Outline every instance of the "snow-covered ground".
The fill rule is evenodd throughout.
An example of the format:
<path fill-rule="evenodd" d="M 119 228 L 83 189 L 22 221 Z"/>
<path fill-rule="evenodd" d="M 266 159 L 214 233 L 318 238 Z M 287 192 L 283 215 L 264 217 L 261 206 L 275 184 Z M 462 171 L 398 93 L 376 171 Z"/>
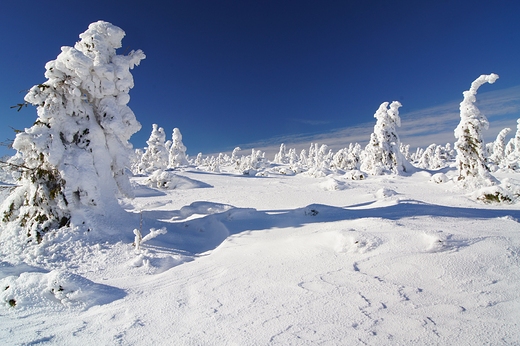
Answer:
<path fill-rule="evenodd" d="M 144 185 L 145 177 L 132 178 L 137 198 L 121 202 L 132 217 L 109 217 L 98 221 L 104 232 L 56 234 L 46 236 L 41 245 L 21 256 L 17 249 L 5 253 L 10 240 L 4 233 L 1 246 L 4 258 L 0 260 L 0 345 L 54 344 L 59 345 L 311 345 L 485 345 L 520 344 L 520 213 L 518 204 L 486 204 L 475 201 L 451 182 L 439 184 L 430 181 L 431 173 L 419 171 L 409 176 L 369 176 L 366 180 L 354 181 L 340 174 L 317 178 L 302 175 L 288 176 L 271 173 L 264 177 L 250 177 L 228 172 L 218 174 L 190 169 L 177 169 L 171 190 L 153 189 Z M 144 238 L 154 228 L 153 239 L 145 239 L 138 250 L 132 244 L 136 237 L 132 231 L 141 225 Z M 519 185 L 520 178 L 516 173 L 508 177 Z M 449 178 L 455 175 L 455 170 L 444 169 Z"/>

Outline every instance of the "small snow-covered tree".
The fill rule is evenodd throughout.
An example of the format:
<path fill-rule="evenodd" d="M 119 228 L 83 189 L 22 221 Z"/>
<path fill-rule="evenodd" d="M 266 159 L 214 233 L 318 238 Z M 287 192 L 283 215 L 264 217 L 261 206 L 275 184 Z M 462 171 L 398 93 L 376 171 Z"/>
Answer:
<path fill-rule="evenodd" d="M 400 146 L 400 151 L 403 155 L 406 160 L 409 161 L 411 157 L 410 150 L 410 144 L 404 145 L 406 144 L 401 143 Z"/>
<path fill-rule="evenodd" d="M 241 150 L 241 148 L 239 147 L 235 147 L 232 152 L 231 159 L 232 162 L 235 163 L 240 160 L 239 153 Z"/>
<path fill-rule="evenodd" d="M 339 169 L 348 171 L 351 170 L 355 170 L 359 168 L 360 159 L 362 150 L 361 151 L 361 146 L 357 143 L 350 143 L 348 148 L 340 149 L 333 157 L 331 165 L 331 168 Z"/>
<path fill-rule="evenodd" d="M 142 157 L 144 154 L 143 150 L 139 148 L 137 149 L 135 149 L 134 153 L 131 157 L 131 170 L 133 174 L 140 174 L 140 168 Z"/>
<path fill-rule="evenodd" d="M 280 146 L 279 152 L 275 155 L 274 162 L 274 163 L 281 164 L 285 164 L 289 163 L 289 158 L 287 153 L 286 146 L 283 142 Z"/>
<path fill-rule="evenodd" d="M 504 154 L 505 158 L 504 163 L 507 168 L 514 170 L 520 169 L 520 118 L 517 121 L 517 129 L 516 133 L 514 137 L 510 139 L 505 148 Z"/>
<path fill-rule="evenodd" d="M 18 151 L 12 162 L 22 170 L 19 185 L 1 206 L 2 222 L 21 226 L 30 238 L 39 241 L 44 233 L 53 228 L 59 228 L 70 223 L 82 224 L 80 209 L 101 214 L 118 209 L 117 194 L 131 195 L 132 191 L 126 171 L 133 148 L 128 140 L 141 127 L 128 105 L 129 91 L 134 85 L 130 70 L 146 57 L 141 50 L 133 51 L 125 56 L 116 54 L 116 49 L 121 47 L 121 41 L 125 34 L 122 29 L 104 21 L 99 21 L 89 25 L 88 30 L 80 35 L 80 41 L 73 47 L 62 47 L 57 59 L 46 63 L 46 81 L 31 88 L 25 97 L 27 103 L 37 106 L 38 117 L 33 126 L 17 134 L 12 147 Z"/>
<path fill-rule="evenodd" d="M 203 161 L 203 156 L 201 152 L 199 152 L 196 157 L 195 161 L 195 165 L 198 166 L 202 165 Z"/>
<path fill-rule="evenodd" d="M 399 107 L 401 107 L 401 103 L 397 101 L 393 101 L 390 105 L 386 102 L 382 103 L 374 115 L 377 120 L 369 143 L 365 148 L 365 156 L 360 169 L 374 175 L 378 175 L 388 173 L 399 174 L 406 171 L 406 160 L 400 150 L 400 141 L 395 128 L 400 127 Z"/>
<path fill-rule="evenodd" d="M 422 156 L 418 160 L 417 166 L 424 169 L 437 169 L 442 168 L 446 166 L 447 155 L 446 154 L 446 149 L 440 145 L 432 144 L 426 148 L 422 153 Z"/>
<path fill-rule="evenodd" d="M 511 153 L 513 153 L 517 156 L 520 157 L 520 117 L 517 121 L 517 130 L 514 137 L 510 140 L 511 144 L 511 149 L 512 147 Z"/>
<path fill-rule="evenodd" d="M 141 158 L 141 163 L 138 170 L 142 173 L 151 173 L 157 170 L 162 170 L 168 167 L 168 152 L 166 148 L 166 136 L 163 128 L 158 126 L 157 124 L 152 124 L 152 131 L 149 138 L 147 142 L 147 146 L 144 153 Z"/>
<path fill-rule="evenodd" d="M 309 164 L 309 161 L 307 151 L 304 149 L 302 149 L 299 156 L 299 161 L 302 167 L 308 168 Z"/>
<path fill-rule="evenodd" d="M 238 169 L 242 174 L 246 175 L 255 176 L 259 170 L 263 169 L 266 165 L 265 154 L 260 150 L 256 150 L 252 147 L 251 155 L 246 156 L 242 156 L 240 164 Z"/>
<path fill-rule="evenodd" d="M 498 133 L 496 140 L 492 144 L 492 151 L 491 155 L 489 159 L 497 166 L 500 168 L 504 166 L 506 157 L 505 153 L 506 147 L 505 137 L 511 132 L 511 128 L 505 128 Z"/>
<path fill-rule="evenodd" d="M 184 145 L 182 141 L 182 134 L 178 128 L 174 128 L 172 135 L 172 143 L 169 154 L 169 168 L 173 168 L 181 166 L 188 165 L 188 161 L 186 156 L 186 152 L 187 148 Z"/>
<path fill-rule="evenodd" d="M 464 97 L 460 105 L 460 114 L 461 120 L 454 132 L 456 138 L 455 147 L 457 154 L 456 159 L 458 170 L 458 180 L 465 185 L 469 184 L 473 186 L 490 185 L 494 184 L 496 179 L 492 177 L 486 165 L 484 153 L 484 143 L 482 133 L 483 129 L 487 129 L 489 125 L 487 118 L 482 114 L 475 104 L 477 91 L 479 87 L 486 83 L 493 83 L 500 77 L 494 73 L 489 75 L 482 75 L 472 82 L 470 89 L 463 93 Z"/>

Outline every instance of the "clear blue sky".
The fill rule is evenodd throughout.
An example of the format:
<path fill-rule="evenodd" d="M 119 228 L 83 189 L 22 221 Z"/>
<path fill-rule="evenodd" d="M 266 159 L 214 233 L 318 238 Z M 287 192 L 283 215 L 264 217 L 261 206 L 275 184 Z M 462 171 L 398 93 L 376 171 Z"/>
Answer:
<path fill-rule="evenodd" d="M 130 106 L 144 128 L 131 139 L 135 147 L 143 147 L 151 132 L 152 122 L 164 127 L 169 138 L 174 127 L 180 128 L 190 155 L 231 150 L 236 146 L 273 137 L 325 132 L 372 121 L 374 113 L 382 102 L 400 100 L 402 115 L 462 98 L 462 93 L 479 74 L 497 73 L 501 76 L 495 85 L 482 88 L 488 90 L 506 89 L 520 84 L 520 1 L 372 1 L 368 0 L 350 1 L 152 1 L 18 1 L 4 1 L 0 14 L 1 79 L 0 86 L 1 141 L 14 137 L 10 126 L 20 129 L 31 126 L 36 118 L 35 108 L 31 107 L 18 112 L 8 107 L 22 101 L 26 89 L 44 81 L 44 64 L 59 55 L 61 46 L 72 46 L 92 21 L 105 20 L 122 28 L 126 33 L 120 53 L 133 49 L 142 49 L 148 57 L 133 72 L 136 86 L 131 92 Z"/>

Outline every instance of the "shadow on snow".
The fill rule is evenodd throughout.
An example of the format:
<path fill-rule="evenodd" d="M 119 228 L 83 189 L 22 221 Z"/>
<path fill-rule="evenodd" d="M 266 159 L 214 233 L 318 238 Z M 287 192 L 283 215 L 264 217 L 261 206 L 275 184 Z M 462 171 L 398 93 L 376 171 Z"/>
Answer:
<path fill-rule="evenodd" d="M 196 202 L 182 208 L 178 211 L 143 211 L 143 228 L 166 228 L 169 232 L 151 240 L 146 244 L 178 250 L 193 254 L 200 254 L 214 249 L 220 245 L 228 236 L 247 231 L 266 230 L 276 228 L 300 227 L 309 224 L 372 218 L 392 220 L 427 216 L 432 217 L 478 219 L 489 219 L 507 217 L 517 222 L 520 218 L 520 210 L 490 209 L 454 207 L 429 204 L 411 200 L 400 200 L 395 205 L 374 207 L 370 207 L 371 203 L 342 207 L 314 204 L 301 208 L 290 210 L 270 210 L 260 211 L 248 208 L 239 208 L 223 204 L 207 202 Z"/>

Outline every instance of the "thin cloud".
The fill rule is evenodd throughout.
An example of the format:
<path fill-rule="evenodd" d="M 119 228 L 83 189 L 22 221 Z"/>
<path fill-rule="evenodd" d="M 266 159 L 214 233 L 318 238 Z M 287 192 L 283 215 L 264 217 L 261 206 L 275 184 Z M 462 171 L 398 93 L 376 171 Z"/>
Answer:
<path fill-rule="evenodd" d="M 455 143 L 454 130 L 460 121 L 459 104 L 462 99 L 462 95 L 460 100 L 451 102 L 437 106 L 415 111 L 409 113 L 401 114 L 401 127 L 398 131 L 402 144 L 410 144 L 411 148 L 426 147 L 433 143 L 438 144 Z M 301 134 L 275 137 L 260 141 L 240 145 L 241 148 L 253 148 L 264 151 L 269 158 L 278 152 L 281 143 L 285 144 L 287 148 L 294 148 L 298 151 L 309 148 L 311 143 L 325 144 L 335 151 L 347 147 L 351 143 L 360 143 L 363 147 L 367 144 L 376 120 L 346 128 L 342 128 L 329 132 L 314 134 Z M 520 85 L 510 88 L 482 93 L 477 95 L 477 105 L 481 111 L 488 118 L 490 125 L 489 129 L 483 132 L 485 141 L 489 142 L 493 141 L 502 129 L 508 127 L 513 130 L 510 136 L 514 135 L 517 125 L 517 121 L 520 117 Z"/>
<path fill-rule="evenodd" d="M 298 119 L 294 118 L 290 120 L 297 122 L 308 125 L 316 126 L 329 124 L 331 122 L 329 121 L 322 120 L 304 119 Z"/>

